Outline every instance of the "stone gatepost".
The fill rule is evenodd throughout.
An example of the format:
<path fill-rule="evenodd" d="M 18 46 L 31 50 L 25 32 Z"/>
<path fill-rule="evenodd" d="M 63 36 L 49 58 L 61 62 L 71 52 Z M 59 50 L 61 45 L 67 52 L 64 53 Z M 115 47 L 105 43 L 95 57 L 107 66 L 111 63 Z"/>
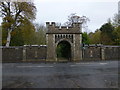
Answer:
<path fill-rule="evenodd" d="M 101 59 L 104 60 L 105 60 L 105 49 L 102 45 L 101 50 Z"/>
<path fill-rule="evenodd" d="M 26 46 L 24 46 L 23 49 L 23 62 L 27 61 L 26 60 Z"/>
<path fill-rule="evenodd" d="M 47 48 L 47 60 L 45 61 L 55 61 L 56 60 L 55 53 L 55 39 L 54 34 L 46 34 Z"/>

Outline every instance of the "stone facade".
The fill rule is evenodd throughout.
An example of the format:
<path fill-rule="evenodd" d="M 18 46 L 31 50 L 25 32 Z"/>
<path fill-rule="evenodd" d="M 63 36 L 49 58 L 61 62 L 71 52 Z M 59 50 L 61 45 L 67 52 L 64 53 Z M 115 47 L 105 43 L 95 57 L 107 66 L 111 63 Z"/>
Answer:
<path fill-rule="evenodd" d="M 65 41 L 69 43 L 71 47 L 71 60 L 73 61 L 77 61 L 82 60 L 82 47 L 81 49 L 82 44 L 81 46 L 82 36 L 81 23 L 73 23 L 71 27 L 61 26 L 57 27 L 59 26 L 56 26 L 55 22 L 51 22 L 50 24 L 50 22 L 46 22 L 46 25 L 48 30 L 46 34 L 47 51 L 47 61 L 58 61 L 56 53 L 56 49 L 59 43 L 63 41 Z"/>

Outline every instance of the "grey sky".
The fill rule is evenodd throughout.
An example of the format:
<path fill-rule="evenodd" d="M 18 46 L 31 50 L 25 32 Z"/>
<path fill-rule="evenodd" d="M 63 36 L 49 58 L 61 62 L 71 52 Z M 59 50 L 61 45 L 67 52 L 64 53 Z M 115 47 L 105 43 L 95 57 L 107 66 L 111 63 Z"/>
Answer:
<path fill-rule="evenodd" d="M 51 21 L 59 22 L 63 23 L 67 21 L 67 17 L 72 13 L 77 13 L 77 15 L 81 16 L 83 15 L 87 16 L 90 20 L 87 25 L 88 25 L 88 31 L 94 31 L 98 28 L 100 28 L 100 26 L 106 22 L 107 22 L 108 18 L 112 18 L 114 15 L 114 14 L 118 12 L 118 0 L 113 0 L 115 1 L 111 0 L 111 1 L 106 0 L 102 1 L 102 0 L 101 1 L 95 0 L 88 1 L 88 0 L 83 1 L 77 0 L 55 0 L 57 1 L 53 0 L 34 0 L 35 4 L 37 8 L 37 13 L 36 22 L 40 23 L 44 23 L 44 25 L 46 21 L 48 21 L 53 22 Z"/>
<path fill-rule="evenodd" d="M 37 14 L 35 22 L 39 23 L 46 24 L 44 23 L 48 21 L 50 22 L 55 21 L 53 22 L 58 22 L 63 23 L 67 21 L 67 17 L 72 13 L 77 13 L 77 15 L 81 16 L 85 15 L 86 16 L 90 19 L 90 22 L 87 23 L 88 27 L 88 32 L 92 31 L 96 31 L 95 30 L 100 28 L 101 25 L 107 22 L 108 18 L 112 18 L 116 12 L 117 14 L 118 12 L 118 1 L 120 0 L 34 0 L 34 2 L 37 8 Z M 2 21 L 0 17 L 0 22 Z M 84 29 L 83 31 L 85 31 Z"/>

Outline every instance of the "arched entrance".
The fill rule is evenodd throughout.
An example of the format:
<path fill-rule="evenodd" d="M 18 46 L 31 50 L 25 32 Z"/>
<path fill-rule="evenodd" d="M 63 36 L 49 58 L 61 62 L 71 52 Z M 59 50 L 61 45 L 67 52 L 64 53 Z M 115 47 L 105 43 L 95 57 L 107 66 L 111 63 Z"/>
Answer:
<path fill-rule="evenodd" d="M 67 61 L 71 59 L 71 61 L 77 61 L 82 60 L 82 47 L 81 49 L 82 45 L 81 47 L 82 43 L 81 45 L 82 39 L 82 28 L 81 30 L 82 23 L 72 23 L 72 26 L 71 27 L 63 26 L 58 27 L 55 22 L 46 22 L 47 32 L 46 31 L 46 36 L 47 52 L 46 61 L 59 61 L 59 59 L 67 59 Z M 61 46 L 63 45 L 64 47 Z M 58 52 L 59 50 L 59 54 Z"/>
<path fill-rule="evenodd" d="M 61 41 L 57 44 L 56 51 L 57 61 L 70 61 L 71 59 L 71 46 L 69 42 L 67 41 Z"/>

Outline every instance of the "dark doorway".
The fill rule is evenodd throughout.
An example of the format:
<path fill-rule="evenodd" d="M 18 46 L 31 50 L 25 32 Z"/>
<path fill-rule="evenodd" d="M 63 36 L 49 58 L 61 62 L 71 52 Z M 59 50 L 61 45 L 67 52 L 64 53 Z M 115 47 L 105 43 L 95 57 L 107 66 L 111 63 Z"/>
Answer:
<path fill-rule="evenodd" d="M 63 60 L 69 60 L 70 62 L 71 58 L 71 46 L 69 42 L 65 41 L 62 41 L 58 43 L 56 51 L 57 57 L 57 59 L 58 61 Z"/>

